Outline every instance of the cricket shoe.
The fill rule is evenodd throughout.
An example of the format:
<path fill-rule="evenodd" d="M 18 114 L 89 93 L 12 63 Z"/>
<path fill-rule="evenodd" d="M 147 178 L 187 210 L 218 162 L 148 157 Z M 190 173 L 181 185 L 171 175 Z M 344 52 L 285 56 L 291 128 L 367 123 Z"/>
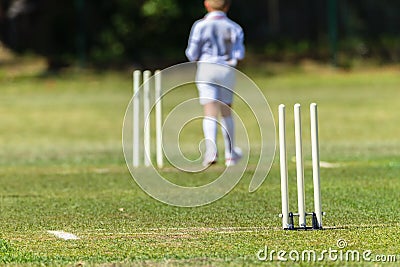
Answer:
<path fill-rule="evenodd" d="M 208 167 L 206 166 L 212 165 L 217 163 L 217 159 L 218 157 L 217 153 L 213 152 L 206 152 L 204 157 L 202 165 L 205 167 Z"/>
<path fill-rule="evenodd" d="M 242 157 L 242 151 L 239 147 L 235 147 L 232 152 L 232 153 L 231 157 L 226 158 L 225 163 L 226 166 L 228 167 L 236 165 L 241 159 Z"/>

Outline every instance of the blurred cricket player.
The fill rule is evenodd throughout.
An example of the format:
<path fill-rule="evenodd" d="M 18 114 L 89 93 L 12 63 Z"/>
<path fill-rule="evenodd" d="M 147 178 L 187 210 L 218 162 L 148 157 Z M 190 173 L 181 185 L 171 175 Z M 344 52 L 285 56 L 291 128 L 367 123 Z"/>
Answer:
<path fill-rule="evenodd" d="M 196 21 L 192 27 L 186 51 L 186 55 L 190 62 L 198 62 L 196 78 L 196 84 L 198 89 L 200 101 L 204 111 L 203 130 L 206 143 L 206 150 L 203 160 L 203 165 L 206 166 L 216 163 L 218 157 L 217 150 L 217 137 L 218 117 L 221 113 L 221 126 L 225 144 L 225 165 L 230 166 L 234 165 L 241 159 L 242 155 L 240 148 L 234 146 L 235 131 L 234 122 L 231 111 L 233 96 L 233 91 L 235 84 L 235 68 L 239 60 L 244 58 L 245 51 L 243 42 L 244 38 L 243 30 L 239 25 L 228 18 L 226 13 L 228 12 L 231 0 L 205 0 L 204 5 L 208 13 L 203 19 Z"/>

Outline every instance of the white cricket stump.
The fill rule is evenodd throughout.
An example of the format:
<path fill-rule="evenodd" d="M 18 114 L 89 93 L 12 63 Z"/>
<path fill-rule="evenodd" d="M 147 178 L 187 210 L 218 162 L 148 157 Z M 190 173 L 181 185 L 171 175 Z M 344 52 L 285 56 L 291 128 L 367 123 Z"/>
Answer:
<path fill-rule="evenodd" d="M 150 80 L 151 72 L 147 70 L 143 72 L 143 112 L 144 130 L 144 134 L 143 132 L 144 138 L 144 149 L 143 153 L 144 161 L 144 166 L 149 167 L 151 164 L 150 140 L 151 137 L 150 132 L 151 128 L 150 119 Z"/>
<path fill-rule="evenodd" d="M 322 217 L 323 215 L 321 202 L 320 181 L 320 169 L 319 146 L 318 122 L 317 103 L 313 103 L 310 105 L 311 131 L 311 135 L 312 157 L 313 175 L 314 197 L 314 213 L 315 211 L 318 227 L 318 228 L 322 228 Z"/>
<path fill-rule="evenodd" d="M 163 158 L 162 137 L 162 97 L 161 76 L 161 71 L 157 70 L 155 73 L 155 98 L 156 104 L 155 108 L 156 112 L 156 156 L 157 166 L 158 168 L 162 168 L 164 164 L 163 163 Z"/>
<path fill-rule="evenodd" d="M 284 229 L 288 228 L 292 228 L 294 226 L 289 224 L 289 203 L 288 180 L 287 156 L 286 149 L 286 124 L 285 105 L 281 104 L 279 107 L 279 135 L 280 157 L 280 163 L 281 185 L 282 209 L 282 225 Z"/>
<path fill-rule="evenodd" d="M 141 157 L 139 156 L 140 150 L 140 123 L 139 119 L 140 113 L 140 98 L 139 91 L 141 83 L 141 78 L 142 74 L 141 71 L 134 71 L 133 76 L 133 96 L 134 94 L 133 101 L 133 124 L 132 122 L 133 128 L 133 166 L 137 168 L 140 164 L 139 158 Z"/>

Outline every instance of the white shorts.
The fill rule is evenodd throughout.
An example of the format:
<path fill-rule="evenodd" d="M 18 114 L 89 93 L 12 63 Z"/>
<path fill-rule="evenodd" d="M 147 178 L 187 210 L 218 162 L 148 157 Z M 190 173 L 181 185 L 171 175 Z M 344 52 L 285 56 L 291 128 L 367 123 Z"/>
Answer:
<path fill-rule="evenodd" d="M 233 94 L 235 83 L 235 69 L 231 67 L 219 64 L 199 62 L 197 67 L 196 84 L 198 89 L 199 95 L 199 100 L 201 105 L 203 105 L 215 101 L 219 101 L 223 103 L 228 105 L 232 104 L 233 98 Z"/>

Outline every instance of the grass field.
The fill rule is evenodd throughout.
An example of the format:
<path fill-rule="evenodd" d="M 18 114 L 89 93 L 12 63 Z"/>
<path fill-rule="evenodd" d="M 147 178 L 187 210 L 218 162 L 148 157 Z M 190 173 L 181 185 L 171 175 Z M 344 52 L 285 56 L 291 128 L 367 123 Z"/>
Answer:
<path fill-rule="evenodd" d="M 335 164 L 335 168 L 321 168 L 321 179 L 325 231 L 284 231 L 280 229 L 280 186 L 278 156 L 269 175 L 259 190 L 254 193 L 247 193 L 252 169 L 247 171 L 238 186 L 224 198 L 212 204 L 197 208 L 181 208 L 169 206 L 156 201 L 141 191 L 130 175 L 125 163 L 121 146 L 123 116 L 131 96 L 131 75 L 129 71 L 99 73 L 74 71 L 54 76 L 39 76 L 32 66 L 16 71 L 6 64 L 0 67 L 1 96 L 0 101 L 0 264 L 57 265 L 89 265 L 98 264 L 192 266 L 281 265 L 276 253 L 262 262 L 255 255 L 267 246 L 268 252 L 284 250 L 289 265 L 309 266 L 311 261 L 293 261 L 289 256 L 290 251 L 314 250 L 319 256 L 325 250 L 338 250 L 331 261 L 325 254 L 324 261 L 314 263 L 329 266 L 397 266 L 400 261 L 399 227 L 400 173 L 400 76 L 398 67 L 366 69 L 352 72 L 343 72 L 325 67 L 271 72 L 259 70 L 246 72 L 259 86 L 268 100 L 276 118 L 278 105 L 283 102 L 290 107 L 297 102 L 306 105 L 314 101 L 319 104 L 321 160 Z M 167 168 L 168 175 L 179 183 L 198 183 L 190 174 Z M 348 260 L 344 257 L 334 260 L 336 256 L 350 251 L 366 252 L 368 259 Z M 52 230 L 64 231 L 79 236 L 79 240 L 62 240 L 47 232 Z M 309 153 L 305 152 L 306 164 L 306 189 L 308 196 L 312 193 Z M 294 163 L 290 162 L 290 183 L 295 183 Z M 295 209 L 295 185 L 290 190 L 292 208 Z M 220 172 L 221 165 L 209 170 L 211 175 Z M 289 141 L 289 156 L 293 151 L 293 141 Z M 313 201 L 309 196 L 305 201 L 310 208 Z M 342 249 L 338 247 L 338 240 L 346 246 Z M 294 131 L 288 123 L 288 135 Z M 305 140 L 305 151 L 310 142 Z"/>

